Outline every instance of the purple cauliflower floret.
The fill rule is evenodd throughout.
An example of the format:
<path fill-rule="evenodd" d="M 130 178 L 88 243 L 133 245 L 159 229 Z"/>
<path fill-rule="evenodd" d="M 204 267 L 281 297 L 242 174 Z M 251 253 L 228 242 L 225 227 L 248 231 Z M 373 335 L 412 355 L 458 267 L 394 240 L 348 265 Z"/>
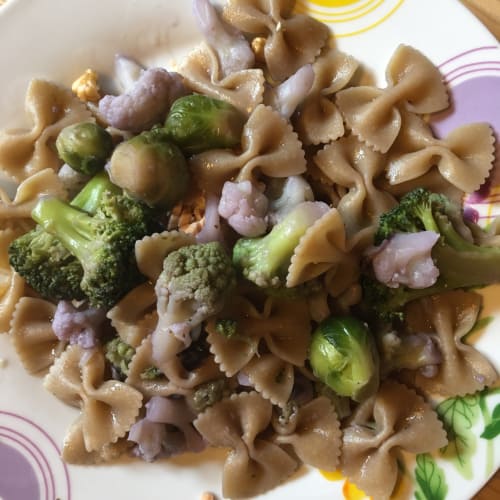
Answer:
<path fill-rule="evenodd" d="M 216 8 L 211 4 L 209 0 L 194 0 L 193 5 L 193 12 L 200 30 L 205 38 L 206 42 L 215 50 L 218 56 L 221 71 L 223 76 L 253 67 L 255 58 L 250 45 L 241 32 L 223 22 L 220 18 Z"/>
<path fill-rule="evenodd" d="M 268 199 L 251 181 L 248 180 L 236 183 L 228 181 L 224 184 L 221 197 L 218 208 L 219 214 L 226 219 L 231 227 L 238 233 L 243 236 L 252 237 L 260 236 L 266 232 L 267 226 L 266 217 L 268 206 Z"/>
<path fill-rule="evenodd" d="M 155 124 L 163 121 L 172 103 L 180 97 L 188 93 L 179 74 L 160 68 L 151 68 L 144 71 L 129 91 L 118 96 L 106 95 L 99 102 L 99 111 L 105 121 L 110 125 L 116 128 L 137 133 L 149 129 Z"/>
<path fill-rule="evenodd" d="M 77 344 L 86 349 L 90 349 L 96 346 L 99 336 L 99 329 L 106 316 L 106 311 L 101 308 L 78 309 L 72 305 L 71 301 L 59 301 L 56 310 L 52 324 L 52 328 L 57 338 L 63 341 L 67 341 L 71 344 Z"/>

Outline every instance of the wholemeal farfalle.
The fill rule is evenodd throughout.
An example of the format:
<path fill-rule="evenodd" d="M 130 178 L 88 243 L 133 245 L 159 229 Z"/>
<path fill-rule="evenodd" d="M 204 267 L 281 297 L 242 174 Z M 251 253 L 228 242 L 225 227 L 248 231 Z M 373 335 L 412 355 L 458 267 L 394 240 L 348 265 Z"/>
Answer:
<path fill-rule="evenodd" d="M 398 452 L 402 450 L 415 454 L 430 452 L 447 444 L 446 432 L 436 414 L 429 404 L 412 390 L 401 384 L 387 379 L 380 387 L 378 393 L 366 400 L 358 406 L 343 429 L 343 442 L 341 467 L 342 473 L 368 495 L 379 500 L 389 499 L 396 483 L 398 472 Z"/>
<path fill-rule="evenodd" d="M 289 176 L 302 174 L 306 169 L 305 155 L 301 144 L 291 126 L 279 113 L 268 106 L 259 105 L 250 116 L 243 130 L 240 153 L 224 150 L 214 149 L 193 156 L 189 161 L 189 166 L 200 187 L 208 191 L 219 192 L 225 181 L 235 178 L 239 181 L 252 180 L 255 170 L 270 177 L 284 178 Z"/>
<path fill-rule="evenodd" d="M 154 331 L 158 320 L 156 309 L 156 296 L 153 285 L 149 282 L 146 282 L 133 289 L 112 308 L 108 311 L 106 315 L 122 340 L 133 347 L 137 347 L 142 341 L 145 338 Z"/>
<path fill-rule="evenodd" d="M 61 180 L 53 169 L 48 168 L 41 170 L 22 181 L 17 188 L 16 193 L 13 199 L 0 187 L 0 227 L 19 227 L 19 229 L 27 230 L 35 225 L 31 215 L 32 211 L 41 196 L 53 196 L 63 200 L 67 200 L 67 192 Z"/>
<path fill-rule="evenodd" d="M 194 422 L 194 426 L 202 436 L 211 446 L 231 449 L 226 459 L 223 470 L 222 487 L 222 493 L 224 497 L 235 498 L 243 498 L 261 494 L 278 485 L 293 473 L 297 466 L 296 461 L 281 448 L 277 445 L 265 438 L 262 434 L 270 425 L 272 414 L 272 404 L 257 393 L 253 392 L 234 395 L 217 403 L 198 416 Z"/>
<path fill-rule="evenodd" d="M 264 38 L 265 40 L 262 56 L 270 76 L 275 81 L 283 81 L 304 65 L 313 62 L 327 42 L 330 34 L 326 25 L 309 16 L 292 13 L 296 0 L 230 0 L 223 9 L 223 17 L 230 24 L 246 34 Z"/>
<path fill-rule="evenodd" d="M 286 287 L 293 287 L 319 276 L 343 260 L 346 255 L 346 239 L 344 222 L 339 212 L 336 208 L 330 208 L 330 210 L 314 223 L 303 235 L 293 253 L 287 275 L 286 282 Z"/>
<path fill-rule="evenodd" d="M 471 394 L 493 384 L 498 378 L 498 374 L 492 364 L 478 350 L 462 341 L 463 337 L 472 329 L 476 322 L 481 308 L 481 296 L 475 293 L 458 290 L 443 294 L 432 296 L 410 304 L 407 308 L 406 321 L 411 332 L 424 331 L 435 334 L 435 339 L 442 356 L 442 361 L 438 368 L 437 374 L 433 377 L 425 377 L 418 372 L 414 372 L 411 377 L 411 381 L 419 390 L 429 394 L 434 394 L 438 393 L 446 397 Z"/>
<path fill-rule="evenodd" d="M 341 454 L 342 434 L 340 428 L 340 423 L 333 405 L 327 397 L 320 396 L 298 408 L 292 432 L 278 435 L 274 439 L 275 443 L 291 445 L 295 453 L 303 463 L 327 471 L 333 471 L 337 468 Z"/>
<path fill-rule="evenodd" d="M 105 361 L 103 353 L 99 349 L 86 350 L 77 345 L 72 345 L 65 350 L 52 366 L 44 381 L 45 388 L 59 399 L 67 404 L 81 409 L 81 426 L 85 448 L 87 452 L 99 451 L 106 445 L 117 442 L 119 438 L 123 437 L 135 421 L 142 405 L 143 395 L 131 386 L 116 380 L 104 380 Z"/>
<path fill-rule="evenodd" d="M 269 400 L 274 404 L 282 407 L 285 406 L 292 392 L 294 381 L 294 366 L 271 353 L 266 353 L 258 356 L 254 356 L 245 366 L 242 370 L 242 373 L 247 376 L 252 387 L 265 398 Z"/>
<path fill-rule="evenodd" d="M 31 123 L 31 129 L 6 130 L 0 131 L 0 167 L 2 171 L 16 181 L 20 182 L 37 172 L 46 168 L 58 170 L 62 163 L 52 146 L 62 128 L 77 122 L 92 120 L 91 114 L 84 103 L 74 96 L 70 90 L 48 81 L 39 79 L 35 79 L 30 82 L 25 99 L 25 109 Z"/>
<path fill-rule="evenodd" d="M 401 129 L 401 114 L 397 106 L 402 106 L 409 111 L 420 114 L 432 113 L 445 109 L 448 105 L 448 95 L 439 71 L 424 55 L 414 48 L 404 45 L 400 45 L 393 55 L 386 69 L 386 78 L 388 85 L 384 90 L 374 87 L 364 86 L 352 87 L 338 92 L 336 102 L 343 115 L 347 125 L 353 133 L 375 150 L 383 153 L 387 152 L 396 139 Z"/>
<path fill-rule="evenodd" d="M 426 174 L 431 168 L 436 167 L 444 179 L 463 192 L 470 193 L 476 191 L 486 180 L 493 166 L 494 160 L 494 138 L 492 128 L 487 123 L 476 123 L 463 125 L 455 129 L 442 140 L 435 138 L 429 125 L 421 118 L 414 114 L 404 113 L 401 133 L 389 154 L 386 176 L 391 184 L 397 184 L 416 179 Z"/>
<path fill-rule="evenodd" d="M 29 297 L 21 297 L 17 303 L 13 312 L 9 333 L 14 347 L 26 371 L 33 375 L 44 375 L 49 368 L 66 347 L 66 342 L 60 341 L 53 332 L 51 324 L 57 307 L 50 302 L 39 298 Z"/>
<path fill-rule="evenodd" d="M 342 217 L 346 228 L 347 238 L 351 238 L 364 229 L 376 223 L 379 216 L 396 205 L 396 199 L 388 193 L 378 188 L 375 184 L 376 179 L 384 175 L 386 164 L 386 160 L 383 154 L 374 151 L 352 135 L 333 142 L 326 146 L 315 155 L 314 161 L 326 178 L 336 187 L 337 191 L 345 193 L 340 199 L 336 207 Z"/>
<path fill-rule="evenodd" d="M 9 246 L 15 239 L 21 235 L 22 231 L 19 227 L 0 230 L 0 334 L 9 331 L 11 320 L 13 315 L 14 309 L 25 292 L 25 281 L 18 273 L 13 270 L 9 263 L 9 257 L 8 250 Z"/>
<path fill-rule="evenodd" d="M 135 243 L 135 255 L 138 267 L 141 273 L 154 283 L 158 278 L 163 269 L 163 263 L 165 258 L 169 253 L 182 247 L 196 243 L 195 237 L 182 231 L 172 230 L 145 236 L 145 237 Z"/>
<path fill-rule="evenodd" d="M 358 62 L 352 57 L 334 48 L 327 48 L 313 64 L 314 76 L 314 82 L 309 95 L 300 106 L 298 111 L 293 119 L 294 125 L 302 142 L 306 145 L 326 144 L 344 135 L 345 130 L 342 116 L 333 99 L 333 95 L 348 84 L 358 67 Z"/>
<path fill-rule="evenodd" d="M 237 71 L 226 76 L 222 74 L 216 52 L 206 44 L 202 44 L 190 54 L 180 63 L 178 70 L 192 90 L 229 103 L 248 115 L 263 101 L 265 77 L 261 69 L 246 69 Z"/>

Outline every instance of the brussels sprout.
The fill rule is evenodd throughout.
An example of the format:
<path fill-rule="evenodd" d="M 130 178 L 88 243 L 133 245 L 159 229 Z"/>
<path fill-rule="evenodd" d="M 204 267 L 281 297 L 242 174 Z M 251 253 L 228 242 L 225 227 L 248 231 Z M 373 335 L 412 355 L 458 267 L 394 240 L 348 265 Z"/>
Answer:
<path fill-rule="evenodd" d="M 346 396 L 356 401 L 360 401 L 370 395 L 378 387 L 378 359 L 374 341 L 366 325 L 356 318 L 349 316 L 342 317 L 330 317 L 321 322 L 313 334 L 309 349 L 309 358 L 314 374 L 337 394 L 341 396 Z"/>
<path fill-rule="evenodd" d="M 56 147 L 59 157 L 77 172 L 88 175 L 93 175 L 103 168 L 107 159 L 111 155 L 113 148 L 113 141 L 111 135 L 104 129 L 95 123 L 89 122 L 82 122 L 68 126 L 61 130 L 56 141 Z"/>
<path fill-rule="evenodd" d="M 132 196 L 152 206 L 171 207 L 177 203 L 187 192 L 189 180 L 189 172 L 184 156 L 176 145 L 162 139 L 160 135 L 155 132 L 144 132 L 139 135 L 117 146 L 110 160 L 109 171 L 110 178 L 114 184 L 122 188 Z"/>
<path fill-rule="evenodd" d="M 194 94 L 179 98 L 173 103 L 165 123 L 164 129 L 169 138 L 174 142 L 187 154 L 194 154 L 209 149 L 234 147 L 240 143 L 243 127 L 247 119 L 237 108 L 226 102 L 201 95 Z"/>

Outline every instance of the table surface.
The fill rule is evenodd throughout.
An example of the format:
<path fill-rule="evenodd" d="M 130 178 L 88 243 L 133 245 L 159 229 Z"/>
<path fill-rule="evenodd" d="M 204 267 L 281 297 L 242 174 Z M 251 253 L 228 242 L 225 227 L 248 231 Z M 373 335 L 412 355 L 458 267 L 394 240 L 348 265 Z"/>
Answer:
<path fill-rule="evenodd" d="M 500 41 L 500 0 L 461 0 L 488 28 Z M 500 499 L 500 469 L 474 498 L 476 500 L 496 500 Z M 8 0 L 0 0 L 0 6 L 7 1 Z"/>

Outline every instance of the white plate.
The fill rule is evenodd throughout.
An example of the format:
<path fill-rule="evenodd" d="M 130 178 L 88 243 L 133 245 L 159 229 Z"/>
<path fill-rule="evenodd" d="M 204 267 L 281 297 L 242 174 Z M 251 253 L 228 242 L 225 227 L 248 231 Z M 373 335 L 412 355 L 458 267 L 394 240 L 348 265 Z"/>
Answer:
<path fill-rule="evenodd" d="M 23 98 L 29 79 L 42 76 L 69 85 L 87 66 L 109 75 L 115 53 L 120 52 L 134 57 L 147 64 L 163 64 L 171 69 L 177 59 L 199 40 L 188 1 L 154 0 L 9 0 L 0 10 L 0 128 L 26 125 L 23 110 Z M 4 500 L 34 500 L 37 487 L 40 500 L 72 500 L 115 498 L 122 500 L 197 499 L 205 490 L 220 494 L 220 479 L 223 454 L 216 452 L 149 464 L 137 461 L 127 461 L 112 465 L 86 467 L 66 466 L 60 461 L 58 453 L 67 428 L 76 416 L 75 410 L 64 405 L 43 390 L 39 379 L 28 376 L 21 367 L 7 337 L 0 337 L 0 357 L 3 361 L 0 371 L 0 497 Z M 440 66 L 450 84 L 456 102 L 453 113 L 442 118 L 436 125 L 437 134 L 445 134 L 454 124 L 481 120 L 489 122 L 500 132 L 500 50 L 497 42 L 470 13 L 455 0 L 337 0 L 308 2 L 299 0 L 296 8 L 301 11 L 308 9 L 317 17 L 330 23 L 341 49 L 355 56 L 373 72 L 378 83 L 382 86 L 385 66 L 398 43 L 412 44 Z M 440 452 L 434 455 L 436 462 L 420 462 L 430 473 L 430 489 L 435 495 L 418 497 L 430 500 L 471 498 L 500 464 L 500 439 L 487 441 L 480 436 L 500 398 L 496 392 L 482 396 L 455 401 L 454 429 L 458 434 L 459 455 L 445 460 Z M 284 485 L 262 498 L 313 499 L 355 498 L 349 484 L 342 478 L 329 482 L 316 470 L 302 470 Z M 492 287 L 486 291 L 483 316 L 492 319 L 472 337 L 476 346 L 500 368 L 500 316 L 498 309 L 500 289 Z M 398 498 L 412 498 L 416 464 L 409 457 L 398 493 Z M 497 211 L 495 204 L 477 205 L 486 222 Z M 440 477 L 447 484 L 447 495 L 432 487 Z M 21 486 L 25 488 L 13 497 L 5 493 Z"/>

